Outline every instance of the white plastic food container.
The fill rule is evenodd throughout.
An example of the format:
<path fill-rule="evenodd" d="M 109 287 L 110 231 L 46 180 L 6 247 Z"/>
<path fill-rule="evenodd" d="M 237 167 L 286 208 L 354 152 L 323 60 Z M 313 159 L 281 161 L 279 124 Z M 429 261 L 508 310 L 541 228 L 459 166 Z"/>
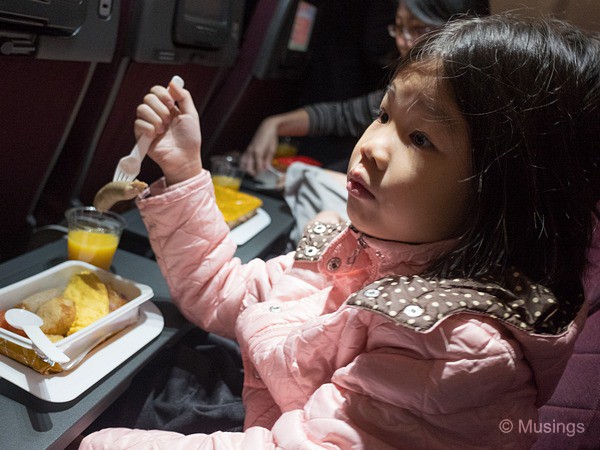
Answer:
<path fill-rule="evenodd" d="M 53 367 L 46 373 L 53 373 L 71 369 L 81 360 L 80 356 L 121 330 L 138 321 L 140 305 L 153 297 L 153 291 L 149 286 L 125 279 L 110 272 L 99 269 L 92 265 L 79 261 L 67 261 L 40 273 L 0 289 L 0 310 L 7 310 L 19 303 L 30 295 L 52 288 L 65 289 L 72 275 L 85 271 L 92 271 L 99 277 L 102 282 L 109 284 L 118 292 L 126 297 L 127 303 L 100 319 L 56 343 L 57 347 L 61 349 L 72 361 L 61 367 L 56 364 L 52 366 L 45 364 L 49 367 Z M 20 336 L 0 327 L 0 345 L 11 348 L 15 348 L 14 344 L 26 349 L 23 353 L 32 356 L 31 361 L 21 362 L 31 367 L 42 374 L 44 360 L 36 355 L 30 339 Z"/>

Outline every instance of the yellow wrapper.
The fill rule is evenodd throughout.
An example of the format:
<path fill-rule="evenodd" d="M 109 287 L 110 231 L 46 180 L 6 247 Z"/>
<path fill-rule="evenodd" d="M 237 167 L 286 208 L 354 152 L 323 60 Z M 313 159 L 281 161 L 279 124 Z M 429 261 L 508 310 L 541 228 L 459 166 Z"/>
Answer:
<path fill-rule="evenodd" d="M 75 319 L 68 333 L 70 335 L 89 325 L 105 316 L 109 313 L 109 297 L 106 285 L 93 272 L 85 271 L 72 276 L 64 292 L 63 296 L 73 301 L 76 305 L 76 314 Z"/>
<path fill-rule="evenodd" d="M 52 365 L 45 361 L 36 354 L 34 350 L 25 348 L 15 343 L 4 339 L 0 339 L 0 353 L 18 362 L 28 366 L 43 375 L 47 375 L 61 372 L 63 370 L 59 363 L 55 363 Z"/>

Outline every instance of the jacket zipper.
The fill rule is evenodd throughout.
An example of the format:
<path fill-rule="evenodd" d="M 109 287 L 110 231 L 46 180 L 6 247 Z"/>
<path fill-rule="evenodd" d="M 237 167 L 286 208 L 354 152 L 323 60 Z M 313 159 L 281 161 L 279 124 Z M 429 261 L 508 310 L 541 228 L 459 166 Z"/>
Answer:
<path fill-rule="evenodd" d="M 362 250 L 363 250 L 369 247 L 367 243 L 364 240 L 364 233 L 361 233 L 357 240 L 359 247 L 355 249 L 351 255 L 347 258 L 347 264 L 349 265 L 353 265 L 356 259 Z"/>

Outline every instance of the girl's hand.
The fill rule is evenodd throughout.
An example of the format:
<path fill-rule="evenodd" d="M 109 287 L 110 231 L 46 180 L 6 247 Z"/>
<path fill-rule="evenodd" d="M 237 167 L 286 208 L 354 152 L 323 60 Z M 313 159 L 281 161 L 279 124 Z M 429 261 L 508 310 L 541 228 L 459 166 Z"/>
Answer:
<path fill-rule="evenodd" d="M 199 118 L 198 114 L 189 91 L 170 82 L 168 88 L 154 86 L 144 98 L 143 103 L 138 106 L 134 130 L 137 140 L 143 134 L 154 138 L 147 155 L 156 162 L 161 168 L 168 186 L 183 181 L 200 173 L 202 169 L 201 152 L 200 154 L 201 136 Z"/>

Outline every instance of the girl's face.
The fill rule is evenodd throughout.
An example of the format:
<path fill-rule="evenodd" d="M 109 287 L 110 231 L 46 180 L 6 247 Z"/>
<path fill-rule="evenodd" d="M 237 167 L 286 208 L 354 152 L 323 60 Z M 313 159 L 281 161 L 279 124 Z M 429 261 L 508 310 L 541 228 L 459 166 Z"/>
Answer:
<path fill-rule="evenodd" d="M 365 132 L 353 150 L 348 170 L 347 187 L 349 194 L 347 209 L 350 220 L 360 230 L 377 238 L 414 243 L 431 242 L 457 236 L 460 232 L 472 199 L 470 145 L 467 125 L 453 99 L 438 81 L 433 70 L 411 70 L 395 78 L 383 100 L 378 118 Z"/>

